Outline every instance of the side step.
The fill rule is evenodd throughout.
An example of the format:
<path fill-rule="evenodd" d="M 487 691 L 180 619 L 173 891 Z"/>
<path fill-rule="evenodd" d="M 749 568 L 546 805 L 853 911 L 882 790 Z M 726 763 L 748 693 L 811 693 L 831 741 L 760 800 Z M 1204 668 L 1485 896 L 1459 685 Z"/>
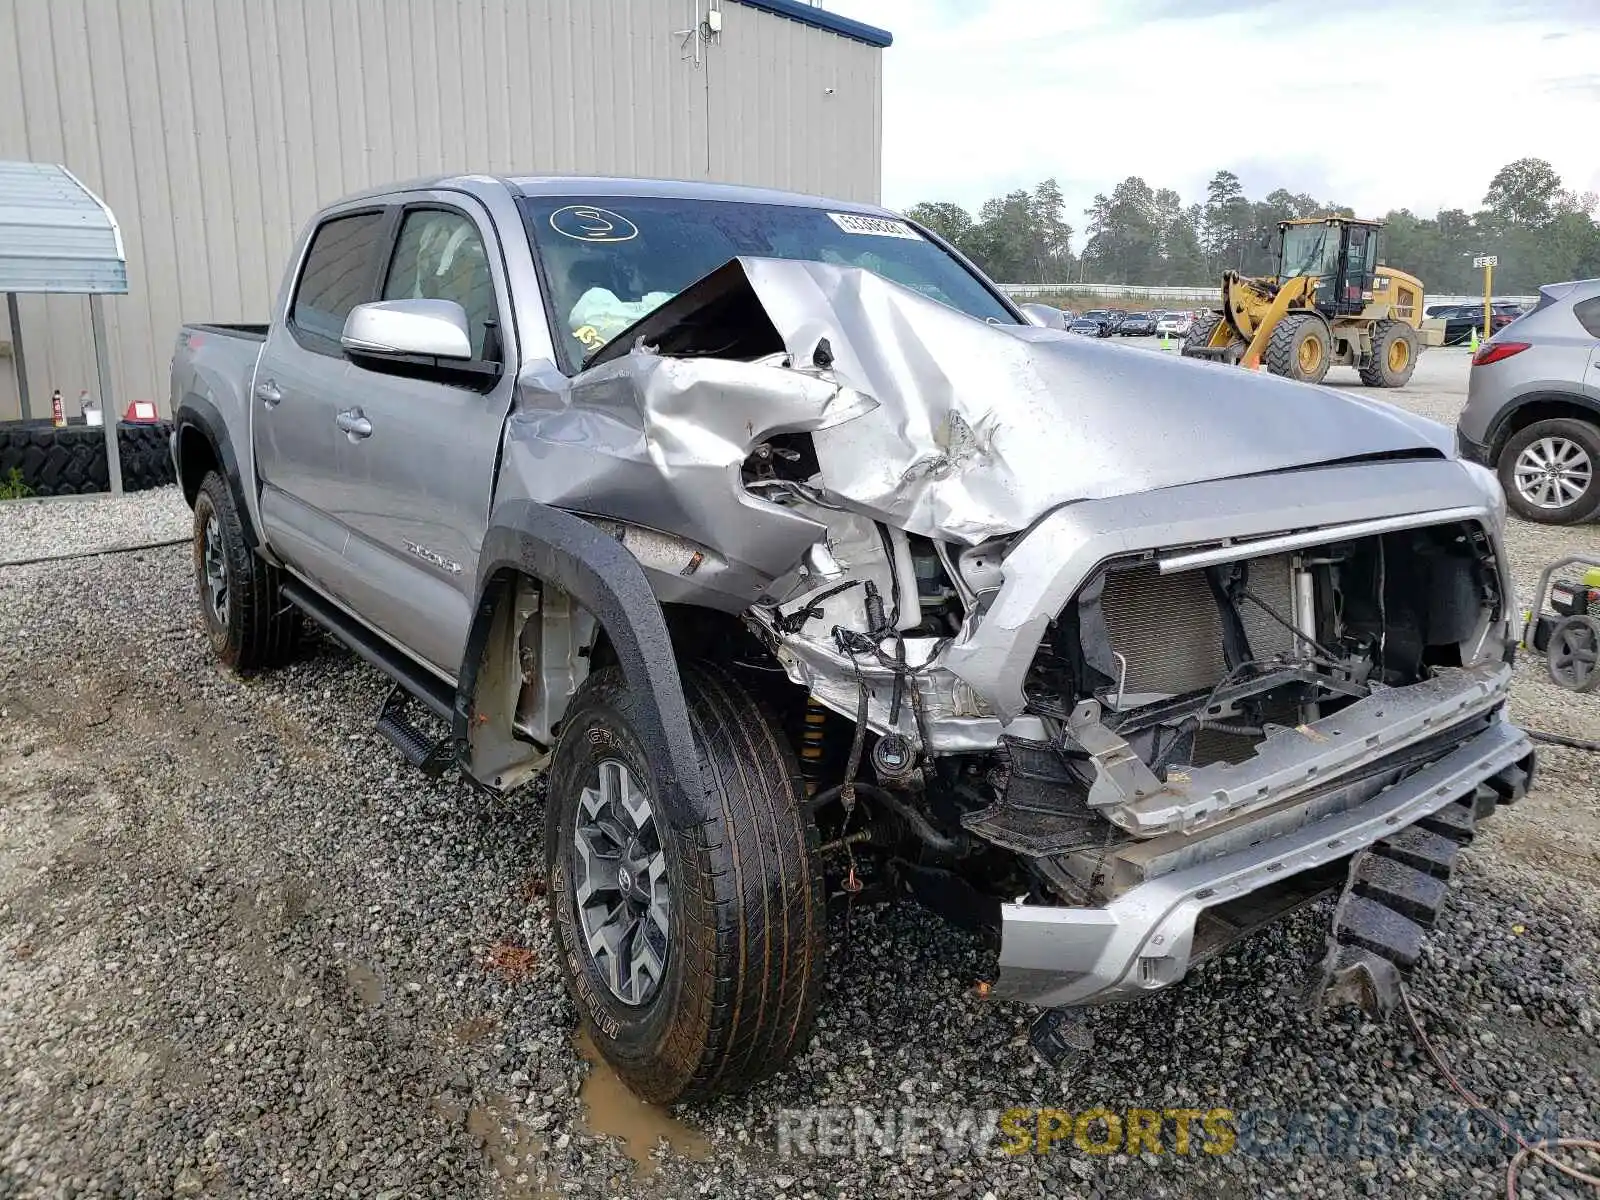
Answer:
<path fill-rule="evenodd" d="M 391 689 L 383 704 L 376 722 L 376 730 L 397 747 L 409 765 L 418 769 L 429 778 L 438 778 L 454 759 L 454 740 L 449 736 L 436 740 L 431 740 L 411 723 L 407 715 L 410 696 L 397 682 Z"/>
<path fill-rule="evenodd" d="M 377 730 L 400 749 L 407 762 L 435 778 L 454 761 L 454 745 L 450 736 L 435 742 L 415 727 L 408 715 L 409 701 L 414 700 L 449 726 L 454 717 L 455 693 L 453 687 L 297 578 L 288 578 L 280 585 L 285 598 L 370 665 L 395 682 L 377 718 Z"/>

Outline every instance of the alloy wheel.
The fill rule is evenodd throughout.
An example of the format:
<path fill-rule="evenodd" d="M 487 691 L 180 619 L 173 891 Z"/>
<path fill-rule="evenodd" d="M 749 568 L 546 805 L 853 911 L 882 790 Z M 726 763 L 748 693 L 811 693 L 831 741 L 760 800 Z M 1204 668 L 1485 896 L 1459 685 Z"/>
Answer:
<path fill-rule="evenodd" d="M 208 515 L 202 537 L 202 568 L 204 573 L 207 598 L 211 611 L 218 623 L 225 626 L 228 597 L 228 579 L 219 521 L 213 511 Z"/>
<path fill-rule="evenodd" d="M 1583 496 L 1592 482 L 1594 466 L 1587 451 L 1576 441 L 1561 436 L 1547 436 L 1533 441 L 1521 451 L 1514 465 L 1513 475 L 1519 494 L 1530 504 L 1541 509 L 1556 510 L 1567 508 Z"/>
<path fill-rule="evenodd" d="M 599 974 L 615 997 L 627 1005 L 644 1005 L 654 997 L 665 974 L 670 945 L 671 907 L 664 851 L 647 789 L 620 760 L 603 759 L 580 796 L 575 815 L 575 893 L 584 946 Z"/>

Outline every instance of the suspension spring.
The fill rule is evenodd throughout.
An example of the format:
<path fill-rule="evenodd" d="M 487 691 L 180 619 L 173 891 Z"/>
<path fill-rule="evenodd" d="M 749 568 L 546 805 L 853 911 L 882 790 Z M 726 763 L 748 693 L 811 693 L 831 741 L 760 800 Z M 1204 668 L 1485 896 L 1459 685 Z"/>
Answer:
<path fill-rule="evenodd" d="M 825 758 L 828 710 L 814 699 L 807 699 L 804 715 L 800 749 L 800 766 L 807 798 L 814 795 L 818 788 Z"/>

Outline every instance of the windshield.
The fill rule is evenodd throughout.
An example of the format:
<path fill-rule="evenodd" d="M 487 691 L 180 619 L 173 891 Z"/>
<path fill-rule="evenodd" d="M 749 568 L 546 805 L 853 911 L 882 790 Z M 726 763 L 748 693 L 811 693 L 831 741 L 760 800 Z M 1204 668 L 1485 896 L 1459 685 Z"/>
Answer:
<path fill-rule="evenodd" d="M 1337 272 L 1338 242 L 1336 227 L 1320 224 L 1287 226 L 1283 232 L 1282 263 L 1282 279 L 1303 276 L 1330 276 Z"/>
<path fill-rule="evenodd" d="M 956 259 L 901 220 L 802 206 L 669 197 L 526 197 L 522 202 L 525 220 L 545 272 L 552 314 L 569 368 L 695 281 L 740 255 L 823 262 L 862 268 L 980 319 L 1006 324 L 1020 323 L 998 297 Z"/>

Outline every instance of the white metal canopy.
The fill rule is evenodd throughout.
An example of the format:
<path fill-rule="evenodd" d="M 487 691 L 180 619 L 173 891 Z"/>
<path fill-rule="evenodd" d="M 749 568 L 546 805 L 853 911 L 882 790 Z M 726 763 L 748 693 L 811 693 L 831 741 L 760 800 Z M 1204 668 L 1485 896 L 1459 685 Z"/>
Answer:
<path fill-rule="evenodd" d="M 12 352 L 25 419 L 30 415 L 25 361 L 15 295 L 19 293 L 88 294 L 101 406 L 105 421 L 109 483 L 113 494 L 121 494 L 122 486 L 116 415 L 109 382 L 109 369 L 101 295 L 128 293 L 126 261 L 120 230 L 111 209 L 64 166 L 48 163 L 0 161 L 0 292 L 5 292 L 13 342 Z"/>
<path fill-rule="evenodd" d="M 0 291 L 35 293 L 128 293 L 127 273 L 121 232 L 110 209 L 69 171 L 58 164 L 0 161 Z"/>

